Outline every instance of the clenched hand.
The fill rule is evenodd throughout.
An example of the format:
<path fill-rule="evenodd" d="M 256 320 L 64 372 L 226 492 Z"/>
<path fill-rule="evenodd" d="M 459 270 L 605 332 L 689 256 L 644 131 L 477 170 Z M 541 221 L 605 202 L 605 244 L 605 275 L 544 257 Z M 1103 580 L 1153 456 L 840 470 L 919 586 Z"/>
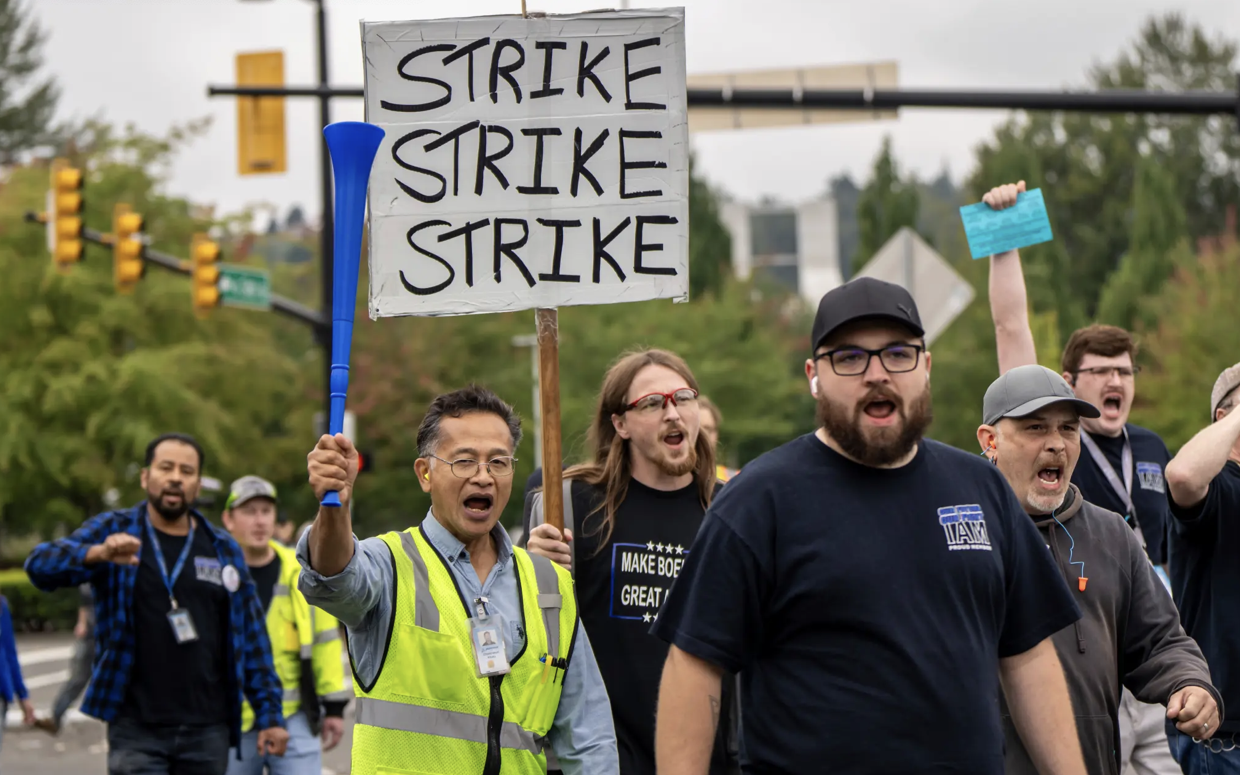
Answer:
<path fill-rule="evenodd" d="M 121 565 L 140 565 L 140 557 L 141 541 L 137 538 L 126 533 L 115 533 L 108 536 L 103 543 L 95 545 L 89 550 L 85 559 L 86 564 L 105 562 Z"/>
<path fill-rule="evenodd" d="M 346 507 L 351 497 L 352 487 L 357 477 L 359 460 L 358 454 L 353 445 L 341 432 L 334 436 L 326 435 L 321 436 L 315 447 L 307 456 L 309 480 L 317 500 L 321 501 L 327 491 L 337 491 L 342 507 Z"/>
<path fill-rule="evenodd" d="M 1179 731 L 1196 739 L 1201 740 L 1210 738 L 1217 730 L 1219 722 L 1217 703 L 1211 693 L 1199 686 L 1189 686 L 1173 694 L 1167 704 L 1167 718 L 1177 721 L 1176 727 Z"/>
<path fill-rule="evenodd" d="M 544 523 L 537 526 L 531 530 L 526 550 L 544 557 L 562 566 L 567 570 L 571 570 L 571 552 L 568 542 L 573 540 L 572 531 L 565 529 L 562 535 L 560 530 L 549 524 Z"/>

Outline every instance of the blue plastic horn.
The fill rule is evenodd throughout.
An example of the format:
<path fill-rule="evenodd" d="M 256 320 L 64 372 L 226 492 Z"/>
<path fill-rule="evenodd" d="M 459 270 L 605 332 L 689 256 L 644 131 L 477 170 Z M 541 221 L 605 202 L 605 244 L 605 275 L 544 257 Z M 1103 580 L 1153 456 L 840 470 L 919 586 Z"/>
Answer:
<path fill-rule="evenodd" d="M 368 181 L 376 153 L 385 133 L 380 127 L 364 122 L 336 122 L 323 129 L 332 164 L 335 194 L 334 221 L 332 313 L 332 362 L 330 376 L 330 412 L 328 432 L 333 435 L 342 432 L 349 378 L 349 368 Z M 337 491 L 327 491 L 322 501 L 323 506 L 341 506 Z"/>

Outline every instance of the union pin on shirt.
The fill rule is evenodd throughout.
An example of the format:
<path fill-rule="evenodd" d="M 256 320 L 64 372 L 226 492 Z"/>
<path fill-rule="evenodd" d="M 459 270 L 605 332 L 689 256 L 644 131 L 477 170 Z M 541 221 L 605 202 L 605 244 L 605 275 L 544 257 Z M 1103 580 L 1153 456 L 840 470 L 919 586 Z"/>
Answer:
<path fill-rule="evenodd" d="M 219 586 L 223 586 L 222 569 L 221 565 L 218 559 L 214 557 L 197 556 L 194 559 L 196 579 Z"/>

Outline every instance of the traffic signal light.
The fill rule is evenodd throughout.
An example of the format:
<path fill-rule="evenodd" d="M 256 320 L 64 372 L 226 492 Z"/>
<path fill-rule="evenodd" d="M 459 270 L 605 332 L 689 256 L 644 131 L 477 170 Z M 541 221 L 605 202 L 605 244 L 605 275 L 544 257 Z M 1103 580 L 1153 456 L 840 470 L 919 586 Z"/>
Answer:
<path fill-rule="evenodd" d="M 83 185 L 83 175 L 81 170 L 70 165 L 69 160 L 58 158 L 52 162 L 50 169 L 50 187 L 48 197 L 48 246 L 54 262 L 62 272 L 81 260 L 84 250 L 83 233 L 84 225 L 82 216 L 83 200 L 81 192 Z"/>
<path fill-rule="evenodd" d="M 144 245 L 140 234 L 144 225 L 144 219 L 142 215 L 133 211 L 129 205 L 117 202 L 114 206 L 112 225 L 112 242 L 115 285 L 119 293 L 131 293 L 145 272 L 145 262 L 143 256 Z"/>
<path fill-rule="evenodd" d="M 220 293 L 218 286 L 220 271 L 217 265 L 220 255 L 220 247 L 203 232 L 194 235 L 191 245 L 193 307 L 198 317 L 205 317 L 209 310 L 219 305 Z"/>

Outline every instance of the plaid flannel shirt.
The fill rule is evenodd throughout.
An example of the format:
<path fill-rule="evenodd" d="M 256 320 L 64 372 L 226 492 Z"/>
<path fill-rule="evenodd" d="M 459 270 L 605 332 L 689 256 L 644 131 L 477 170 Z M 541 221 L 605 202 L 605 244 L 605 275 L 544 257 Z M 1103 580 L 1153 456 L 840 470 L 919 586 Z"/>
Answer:
<path fill-rule="evenodd" d="M 146 500 L 128 510 L 99 513 L 66 538 L 39 544 L 25 561 L 25 570 L 35 587 L 46 592 L 90 582 L 95 594 L 97 656 L 92 678 L 80 711 L 108 723 L 115 718 L 125 699 L 135 655 L 133 593 L 138 567 L 111 563 L 83 564 L 88 550 L 115 533 L 127 533 L 145 542 L 143 520 L 147 507 Z M 221 565 L 231 565 L 238 570 L 241 582 L 237 592 L 230 594 L 230 635 L 225 663 L 234 665 L 231 690 L 230 739 L 233 747 L 239 749 L 241 734 L 241 704 L 242 690 L 256 713 L 256 730 L 284 726 L 282 707 L 283 690 L 275 671 L 264 611 L 240 547 L 230 535 L 211 524 L 201 513 L 192 510 L 190 514 L 208 529 Z"/>

